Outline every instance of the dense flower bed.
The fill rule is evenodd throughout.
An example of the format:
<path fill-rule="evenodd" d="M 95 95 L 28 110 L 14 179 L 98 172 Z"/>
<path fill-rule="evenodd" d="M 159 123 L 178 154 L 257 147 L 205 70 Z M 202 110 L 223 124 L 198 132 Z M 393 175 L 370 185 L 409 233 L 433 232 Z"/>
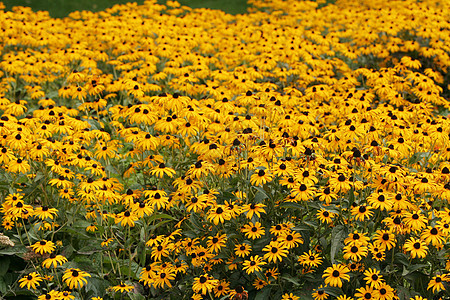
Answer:
<path fill-rule="evenodd" d="M 1 60 L 0 65 L 0 191 L 1 195 L 0 272 L 0 296 L 46 299 L 300 299 L 379 300 L 437 298 L 448 296 L 450 211 L 450 153 L 448 108 L 450 53 L 450 2 L 442 1 L 339 0 L 334 4 L 307 1 L 253 0 L 248 14 L 233 16 L 220 11 L 182 7 L 177 2 L 118 5 L 101 13 L 76 12 L 64 19 L 51 19 L 48 14 L 17 6 L 13 12 L 0 11 Z"/>

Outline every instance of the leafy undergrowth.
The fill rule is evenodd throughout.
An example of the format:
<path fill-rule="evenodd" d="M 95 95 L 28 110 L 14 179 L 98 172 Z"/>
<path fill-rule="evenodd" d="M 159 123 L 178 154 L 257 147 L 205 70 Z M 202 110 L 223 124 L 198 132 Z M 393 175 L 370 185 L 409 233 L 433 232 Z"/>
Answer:
<path fill-rule="evenodd" d="M 333 4 L 304 1 L 251 1 L 248 14 L 233 16 L 217 10 L 191 9 L 175 2 L 117 5 L 100 13 L 76 12 L 63 19 L 52 19 L 46 12 L 33 13 L 29 8 L 19 7 L 12 12 L 0 11 L 0 40 L 2 58 L 0 64 L 0 180 L 2 232 L 0 236 L 0 294 L 9 299 L 298 299 L 436 299 L 450 295 L 446 291 L 449 282 L 450 162 L 448 95 L 450 56 L 450 3 L 443 1 L 337 1 Z"/>

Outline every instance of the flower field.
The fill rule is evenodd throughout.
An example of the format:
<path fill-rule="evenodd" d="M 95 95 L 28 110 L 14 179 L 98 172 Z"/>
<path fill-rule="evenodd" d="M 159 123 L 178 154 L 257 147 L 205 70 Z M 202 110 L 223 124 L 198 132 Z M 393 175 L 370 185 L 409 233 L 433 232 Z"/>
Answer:
<path fill-rule="evenodd" d="M 62 19 L 51 18 L 48 13 L 17 6 L 11 13 L 0 9 L 0 219 L 0 299 L 82 299 L 230 299 L 399 300 L 448 299 L 450 286 L 450 116 L 449 112 L 450 56 L 450 2 L 433 0 L 373 1 L 338 0 L 333 4 L 324 1 L 250 0 L 248 13 L 234 16 L 218 10 L 192 9 L 170 0 L 165 5 L 149 0 L 142 4 L 117 5 L 102 12 L 77 11 Z"/>

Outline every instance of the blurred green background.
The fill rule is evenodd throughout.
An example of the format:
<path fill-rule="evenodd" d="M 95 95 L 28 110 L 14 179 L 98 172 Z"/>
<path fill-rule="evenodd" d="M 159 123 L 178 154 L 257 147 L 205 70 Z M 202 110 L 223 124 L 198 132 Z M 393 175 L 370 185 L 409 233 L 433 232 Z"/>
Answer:
<path fill-rule="evenodd" d="M 136 2 L 141 5 L 145 0 L 126 1 L 128 0 L 5 0 L 1 0 L 5 5 L 7 10 L 11 10 L 12 6 L 26 6 L 31 7 L 34 11 L 43 10 L 48 11 L 52 17 L 66 17 L 70 12 L 80 10 L 100 11 L 119 3 Z M 178 0 L 179 3 L 194 8 L 202 8 L 200 7 L 215 9 L 219 9 L 231 14 L 238 14 L 245 13 L 247 8 L 246 0 Z M 164 4 L 166 2 L 162 0 L 159 0 L 158 3 Z"/>

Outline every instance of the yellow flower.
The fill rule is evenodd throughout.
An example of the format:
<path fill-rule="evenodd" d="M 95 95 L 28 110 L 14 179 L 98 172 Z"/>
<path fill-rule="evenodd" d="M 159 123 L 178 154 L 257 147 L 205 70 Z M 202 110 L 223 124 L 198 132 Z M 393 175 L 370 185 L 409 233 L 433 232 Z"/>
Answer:
<path fill-rule="evenodd" d="M 120 293 L 132 291 L 135 288 L 131 285 L 127 285 L 122 282 L 120 284 L 112 287 L 113 291 L 116 292 L 122 292 Z"/>
<path fill-rule="evenodd" d="M 83 287 L 87 283 L 87 279 L 84 277 L 91 277 L 91 275 L 86 272 L 80 270 L 75 268 L 72 268 L 65 271 L 63 277 L 62 275 L 62 280 L 67 284 L 70 289 L 79 288 Z"/>
<path fill-rule="evenodd" d="M 325 284 L 329 285 L 333 287 L 342 287 L 343 281 L 349 281 L 350 277 L 347 273 L 351 272 L 350 271 L 347 266 L 340 264 L 333 264 L 333 266 L 327 268 L 322 276 L 325 280 Z"/>
<path fill-rule="evenodd" d="M 247 273 L 248 274 L 261 271 L 261 266 L 265 265 L 267 263 L 263 261 L 262 262 L 262 257 L 260 257 L 257 255 L 255 256 L 251 256 L 249 260 L 245 260 L 243 263 L 243 271 L 244 269 Z"/>
<path fill-rule="evenodd" d="M 50 253 L 54 251 L 55 247 L 54 243 L 52 241 L 42 240 L 41 241 L 34 243 L 36 244 L 31 245 L 31 248 L 37 253 L 42 254 L 46 253 Z"/>
<path fill-rule="evenodd" d="M 55 253 L 51 253 L 49 257 L 42 262 L 42 266 L 43 266 L 46 268 L 51 268 L 53 265 L 53 268 L 55 268 L 59 265 L 63 265 L 64 263 L 68 261 L 67 258 L 61 255 L 56 255 Z"/>
<path fill-rule="evenodd" d="M 194 278 L 193 291 L 196 293 L 201 293 L 202 295 L 206 295 L 206 294 L 214 289 L 219 283 L 220 282 L 207 274 L 202 275 L 202 276 Z"/>
<path fill-rule="evenodd" d="M 39 274 L 37 272 L 33 272 L 25 276 L 19 280 L 19 286 L 22 288 L 26 286 L 27 289 L 35 289 L 39 286 L 39 282 L 43 280 L 43 277 Z"/>

